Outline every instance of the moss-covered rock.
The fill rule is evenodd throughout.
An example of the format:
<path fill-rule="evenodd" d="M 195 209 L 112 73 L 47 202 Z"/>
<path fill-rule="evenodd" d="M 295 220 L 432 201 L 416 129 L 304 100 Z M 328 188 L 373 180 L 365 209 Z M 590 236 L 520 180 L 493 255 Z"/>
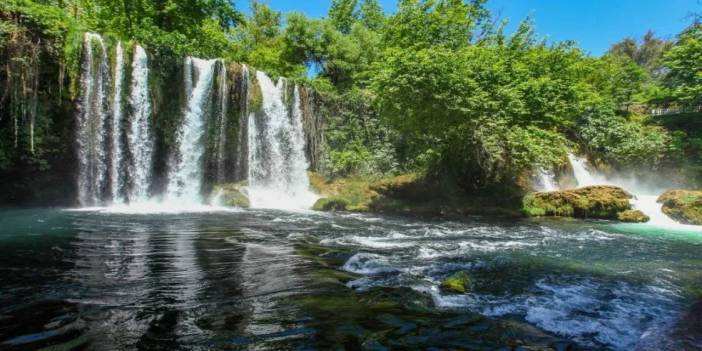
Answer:
<path fill-rule="evenodd" d="M 470 290 L 471 279 L 469 273 L 465 271 L 460 271 L 453 274 L 447 278 L 440 284 L 440 288 L 443 292 L 448 293 L 461 294 L 465 293 Z"/>
<path fill-rule="evenodd" d="M 349 204 L 345 199 L 341 198 L 332 197 L 330 198 L 321 198 L 316 201 L 312 208 L 313 210 L 318 211 L 336 212 L 337 211 L 346 211 Z"/>
<path fill-rule="evenodd" d="M 630 200 L 632 196 L 621 188 L 612 186 L 591 186 L 583 188 L 563 191 L 529 193 L 523 199 L 523 210 L 526 215 L 531 216 L 555 216 L 585 218 L 612 219 L 618 219 L 618 213 L 631 210 Z"/>
<path fill-rule="evenodd" d="M 250 207 L 250 202 L 247 191 L 247 182 L 241 182 L 237 183 L 228 183 L 215 186 L 212 192 L 212 197 L 218 199 L 219 203 L 225 206 L 228 206 L 246 208 Z"/>
<path fill-rule="evenodd" d="M 345 204 L 345 210 L 353 212 L 366 212 L 455 217 L 459 218 L 465 215 L 480 214 L 487 214 L 506 215 L 514 217 L 519 216 L 521 194 L 505 192 L 498 195 L 492 190 L 479 194 L 467 194 L 455 186 L 447 186 L 433 182 L 413 174 L 408 174 L 378 179 L 371 179 L 356 177 L 329 179 L 317 173 L 309 172 L 310 188 L 326 199 L 318 201 L 314 209 L 331 211 L 340 210 L 341 204 Z"/>
<path fill-rule="evenodd" d="M 642 212 L 638 210 L 630 210 L 626 211 L 618 213 L 618 220 L 623 222 L 634 223 L 644 223 L 649 221 L 650 217 L 646 215 Z"/>
<path fill-rule="evenodd" d="M 682 190 L 672 190 L 663 194 L 658 198 L 658 202 L 662 204 L 662 209 L 665 214 L 675 220 L 685 224 L 702 225 L 702 191 Z"/>

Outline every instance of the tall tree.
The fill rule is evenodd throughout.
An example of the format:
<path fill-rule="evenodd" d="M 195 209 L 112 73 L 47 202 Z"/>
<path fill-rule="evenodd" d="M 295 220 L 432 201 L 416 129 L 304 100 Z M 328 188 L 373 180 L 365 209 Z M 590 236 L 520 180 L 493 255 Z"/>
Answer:
<path fill-rule="evenodd" d="M 372 30 L 377 31 L 381 29 L 383 25 L 385 20 L 385 16 L 381 7 L 377 0 L 364 0 L 360 7 L 361 10 L 360 15 L 360 21 L 368 28 Z"/>
<path fill-rule="evenodd" d="M 689 107 L 698 107 L 702 105 L 702 24 L 695 23 L 679 35 L 678 39 L 673 48 L 665 55 L 664 64 L 668 71 L 665 81 L 668 86 L 673 89 L 673 93 L 675 97 L 681 105 Z"/>
<path fill-rule="evenodd" d="M 640 43 L 635 38 L 626 38 L 619 42 L 614 44 L 608 51 L 609 55 L 629 58 L 638 65 L 646 70 L 654 77 L 661 77 L 663 73 L 661 69 L 661 60 L 663 56 L 672 46 L 672 42 L 658 38 L 655 35 L 652 31 L 648 31 L 644 36 Z"/>
<path fill-rule="evenodd" d="M 333 0 L 328 15 L 329 19 L 334 27 L 342 33 L 349 33 L 353 25 L 358 19 L 358 14 L 356 10 L 358 4 L 358 0 Z"/>

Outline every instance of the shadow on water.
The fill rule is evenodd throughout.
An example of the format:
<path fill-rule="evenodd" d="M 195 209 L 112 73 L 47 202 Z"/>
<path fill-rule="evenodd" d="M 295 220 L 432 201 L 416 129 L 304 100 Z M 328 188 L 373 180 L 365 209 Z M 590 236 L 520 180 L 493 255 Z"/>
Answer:
<path fill-rule="evenodd" d="M 601 222 L 497 221 L 475 218 L 460 223 L 365 215 L 264 211 L 179 213 L 146 215 L 48 210 L 24 210 L 0 212 L 0 349 L 19 350 L 121 349 L 126 350 L 269 349 L 519 349 L 571 350 L 578 349 L 645 349 L 651 339 L 667 340 L 660 349 L 681 349 L 673 334 L 675 322 L 696 295 L 702 280 L 699 240 L 643 233 L 628 227 L 622 229 Z M 470 272 L 470 292 L 452 296 L 437 289 L 442 280 L 457 270 Z"/>

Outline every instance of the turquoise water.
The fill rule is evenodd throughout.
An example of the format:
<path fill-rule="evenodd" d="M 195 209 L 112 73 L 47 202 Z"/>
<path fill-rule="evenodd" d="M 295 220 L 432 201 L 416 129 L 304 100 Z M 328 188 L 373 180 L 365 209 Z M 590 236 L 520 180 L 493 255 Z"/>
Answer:
<path fill-rule="evenodd" d="M 673 231 L 640 225 L 617 225 L 606 222 L 560 221 L 499 221 L 473 217 L 462 221 L 440 221 L 370 215 L 201 208 L 194 212 L 144 213 L 98 209 L 76 211 L 53 209 L 3 210 L 0 219 L 0 349 L 168 349 L 418 349 L 435 348 L 492 349 L 522 347 L 533 349 L 698 350 L 700 339 L 679 333 L 678 322 L 702 292 L 702 234 L 692 231 Z M 471 292 L 452 296 L 437 289 L 442 279 L 461 269 L 471 274 Z"/>

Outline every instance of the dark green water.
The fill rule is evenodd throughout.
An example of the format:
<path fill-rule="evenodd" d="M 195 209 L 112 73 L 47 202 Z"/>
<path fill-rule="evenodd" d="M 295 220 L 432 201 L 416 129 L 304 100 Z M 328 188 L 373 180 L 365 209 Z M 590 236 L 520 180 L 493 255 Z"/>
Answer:
<path fill-rule="evenodd" d="M 612 225 L 605 222 L 501 222 L 476 218 L 460 222 L 432 221 L 392 217 L 281 212 L 264 210 L 147 214 L 119 213 L 97 210 L 88 211 L 42 210 L 7 210 L 0 212 L 0 349 L 94 350 L 289 349 L 526 349 L 696 350 L 700 340 L 679 331 L 678 322 L 702 291 L 702 233 L 674 232 L 644 226 Z M 464 295 L 445 295 L 436 288 L 443 278 L 459 270 L 470 271 L 473 291 Z"/>

